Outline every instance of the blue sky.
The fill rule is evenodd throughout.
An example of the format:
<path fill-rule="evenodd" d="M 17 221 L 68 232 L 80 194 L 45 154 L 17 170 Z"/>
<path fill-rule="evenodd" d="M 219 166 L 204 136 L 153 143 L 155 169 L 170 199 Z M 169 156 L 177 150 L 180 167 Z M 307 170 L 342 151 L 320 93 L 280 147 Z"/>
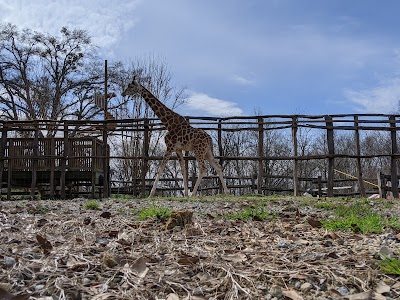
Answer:
<path fill-rule="evenodd" d="M 172 71 L 174 84 L 187 87 L 190 98 L 187 104 L 178 110 L 185 115 L 219 116 L 264 114 L 297 114 L 378 113 L 391 113 L 397 110 L 400 90 L 400 2 L 395 0 L 246 0 L 134 0 L 130 1 L 110 0 L 86 1 L 66 0 L 0 0 L 0 19 L 17 25 L 56 34 L 62 26 L 76 27 L 88 30 L 108 60 L 127 60 L 151 54 L 163 57 Z"/>

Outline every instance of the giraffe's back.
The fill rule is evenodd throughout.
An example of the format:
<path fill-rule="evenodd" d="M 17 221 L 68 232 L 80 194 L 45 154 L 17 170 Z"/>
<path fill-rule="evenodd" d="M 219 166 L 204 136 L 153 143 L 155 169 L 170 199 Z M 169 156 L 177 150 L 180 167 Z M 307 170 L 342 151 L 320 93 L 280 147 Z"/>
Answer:
<path fill-rule="evenodd" d="M 196 128 L 189 126 L 181 126 L 181 127 L 170 130 L 165 137 L 165 139 L 167 146 L 174 147 L 176 150 L 193 151 L 201 149 L 207 149 L 211 146 L 212 140 L 209 134 L 204 131 L 204 130 Z"/>

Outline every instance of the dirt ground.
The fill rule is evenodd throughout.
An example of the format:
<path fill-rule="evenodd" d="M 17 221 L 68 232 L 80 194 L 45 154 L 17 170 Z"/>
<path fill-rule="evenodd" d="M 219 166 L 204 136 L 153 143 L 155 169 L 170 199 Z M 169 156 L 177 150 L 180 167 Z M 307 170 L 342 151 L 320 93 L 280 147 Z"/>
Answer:
<path fill-rule="evenodd" d="M 394 228 L 386 228 L 382 234 L 362 234 L 356 231 L 328 231 L 321 227 L 320 221 L 330 217 L 331 211 L 314 206 L 319 200 L 312 198 L 274 197 L 270 198 L 252 197 L 217 197 L 192 198 L 166 198 L 155 201 L 140 199 L 111 199 L 99 202 L 100 206 L 98 210 L 85 209 L 86 199 L 77 199 L 65 201 L 0 201 L 0 299 L 125 299 L 197 299 L 276 299 L 400 299 L 400 276 L 385 274 L 378 266 L 380 254 L 400 254 L 400 233 Z M 136 219 L 141 208 L 160 207 L 193 212 L 192 221 L 183 226 L 175 226 L 165 218 L 153 218 L 143 221 Z M 245 208 L 259 205 L 260 200 L 271 215 L 264 220 L 241 221 L 230 218 L 227 214 L 240 212 Z M 377 200 L 370 200 L 371 207 L 383 215 L 400 215 L 400 200 Z"/>

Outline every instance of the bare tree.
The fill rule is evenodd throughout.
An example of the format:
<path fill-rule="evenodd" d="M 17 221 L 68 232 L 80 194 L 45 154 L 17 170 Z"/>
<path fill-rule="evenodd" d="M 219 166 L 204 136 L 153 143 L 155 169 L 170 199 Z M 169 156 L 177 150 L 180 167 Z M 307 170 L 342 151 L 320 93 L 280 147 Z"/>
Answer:
<path fill-rule="evenodd" d="M 20 31 L 16 26 L 9 24 L 0 24 L 0 111 L 2 119 L 23 120 L 48 119 L 52 120 L 65 119 L 80 119 L 91 118 L 101 111 L 94 106 L 92 94 L 95 87 L 102 83 L 103 79 L 99 61 L 96 56 L 96 50 L 87 32 L 79 29 L 70 30 L 64 26 L 61 30 L 61 36 L 55 36 L 45 33 L 33 32 L 27 29 Z M 47 135 L 54 135 L 54 132 L 48 131 Z"/>

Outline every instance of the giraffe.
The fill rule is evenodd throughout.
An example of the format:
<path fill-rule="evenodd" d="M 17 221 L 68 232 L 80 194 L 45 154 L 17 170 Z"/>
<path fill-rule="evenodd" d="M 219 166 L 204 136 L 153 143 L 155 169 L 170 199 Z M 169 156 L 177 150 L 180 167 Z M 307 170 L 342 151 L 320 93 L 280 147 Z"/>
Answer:
<path fill-rule="evenodd" d="M 203 130 L 192 127 L 186 118 L 178 114 L 166 106 L 161 102 L 147 89 L 134 78 L 133 80 L 122 93 L 122 97 L 138 95 L 142 97 L 155 113 L 166 128 L 167 132 L 165 137 L 166 151 L 164 154 L 163 159 L 158 169 L 149 197 L 153 197 L 155 193 L 158 182 L 163 171 L 173 152 L 177 154 L 183 177 L 184 185 L 184 196 L 188 196 L 188 175 L 184 166 L 183 151 L 192 151 L 199 166 L 199 175 L 192 192 L 192 196 L 195 196 L 201 181 L 206 172 L 206 166 L 205 161 L 207 160 L 217 173 L 221 182 L 225 194 L 229 194 L 223 175 L 221 167 L 215 159 L 212 149 L 212 137 Z"/>

